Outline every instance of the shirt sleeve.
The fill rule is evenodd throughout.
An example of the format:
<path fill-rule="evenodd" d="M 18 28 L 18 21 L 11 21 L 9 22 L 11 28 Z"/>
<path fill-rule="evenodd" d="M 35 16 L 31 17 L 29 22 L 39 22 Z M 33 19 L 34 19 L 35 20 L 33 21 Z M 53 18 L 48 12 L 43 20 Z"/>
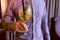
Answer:
<path fill-rule="evenodd" d="M 2 26 L 3 28 L 7 28 L 8 25 L 13 19 L 12 7 L 12 3 L 13 4 L 11 0 L 9 4 L 7 7 L 6 13 L 5 14 L 2 19 Z"/>

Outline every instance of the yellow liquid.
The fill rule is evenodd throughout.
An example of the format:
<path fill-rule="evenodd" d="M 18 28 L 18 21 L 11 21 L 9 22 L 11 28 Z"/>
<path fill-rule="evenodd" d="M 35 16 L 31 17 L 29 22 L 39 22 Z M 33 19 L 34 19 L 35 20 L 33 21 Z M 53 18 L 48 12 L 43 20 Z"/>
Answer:
<path fill-rule="evenodd" d="M 24 21 L 28 21 L 31 17 L 32 16 L 32 12 L 30 7 L 29 7 L 25 10 L 25 14 L 22 10 L 20 10 L 19 15 L 20 19 Z"/>

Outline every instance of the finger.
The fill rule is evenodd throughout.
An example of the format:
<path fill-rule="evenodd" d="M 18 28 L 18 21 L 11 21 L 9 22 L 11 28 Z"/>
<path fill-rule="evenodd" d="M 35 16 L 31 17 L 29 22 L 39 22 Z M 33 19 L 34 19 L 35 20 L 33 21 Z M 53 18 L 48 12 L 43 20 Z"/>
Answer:
<path fill-rule="evenodd" d="M 28 30 L 28 28 L 26 24 L 21 21 L 20 20 L 20 24 L 27 32 Z"/>
<path fill-rule="evenodd" d="M 17 22 L 16 21 L 16 25 L 17 23 L 16 28 L 17 26 L 20 31 L 21 32 L 28 32 Z"/>
<path fill-rule="evenodd" d="M 16 23 L 17 27 L 21 30 L 23 30 L 22 26 L 17 22 Z"/>
<path fill-rule="evenodd" d="M 17 21 L 23 29 L 23 30 L 28 31 L 28 27 L 23 21 L 19 20 L 20 21 Z"/>
<path fill-rule="evenodd" d="M 23 31 L 16 26 L 16 32 L 18 32 L 23 33 L 27 31 Z"/>

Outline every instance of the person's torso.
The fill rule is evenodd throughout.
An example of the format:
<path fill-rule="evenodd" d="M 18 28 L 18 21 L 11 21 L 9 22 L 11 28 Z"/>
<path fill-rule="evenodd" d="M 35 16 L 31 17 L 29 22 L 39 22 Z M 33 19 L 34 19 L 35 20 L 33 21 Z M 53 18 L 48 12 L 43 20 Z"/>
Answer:
<path fill-rule="evenodd" d="M 45 4 L 44 4 L 44 0 L 39 0 L 39 1 L 36 0 L 32 0 L 32 5 L 33 5 L 33 16 L 32 17 L 33 17 L 33 19 L 32 18 L 29 20 L 29 22 L 26 23 L 29 24 L 30 26 L 29 26 L 29 31 L 27 33 L 24 33 L 22 36 L 19 37 L 24 38 L 24 35 L 27 38 L 27 40 L 31 38 L 33 32 L 33 40 L 43 40 L 42 29 L 41 29 L 41 21 L 42 21 L 43 12 L 44 10 L 43 9 L 44 9 Z M 17 12 L 19 9 L 23 7 L 21 6 L 22 5 L 21 3 L 22 1 L 21 0 L 15 0 L 13 1 L 14 3 L 13 3 L 14 4 L 13 7 Z M 32 24 L 32 20 L 33 20 L 33 24 Z M 32 28 L 32 27 L 34 27 Z M 32 30 L 32 29 L 34 29 Z M 37 2 L 38 2 L 38 3 Z M 12 4 L 11 5 L 12 5 Z M 32 19 L 32 20 L 31 20 Z"/>

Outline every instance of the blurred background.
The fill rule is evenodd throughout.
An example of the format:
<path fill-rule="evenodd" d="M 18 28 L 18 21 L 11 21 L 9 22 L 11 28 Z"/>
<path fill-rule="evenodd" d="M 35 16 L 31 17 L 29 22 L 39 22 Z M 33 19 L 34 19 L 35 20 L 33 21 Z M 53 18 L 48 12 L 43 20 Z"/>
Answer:
<path fill-rule="evenodd" d="M 59 16 L 60 12 L 60 0 L 45 0 L 46 6 L 48 16 L 49 28 L 51 24 L 50 20 L 51 21 L 50 19 L 53 17 L 55 17 Z"/>
<path fill-rule="evenodd" d="M 59 22 L 60 22 L 58 19 L 60 19 L 60 0 L 45 0 L 46 6 L 48 17 L 48 25 L 50 30 L 51 40 L 60 40 L 60 35 L 59 37 L 60 33 L 60 32 L 59 30 L 55 30 L 59 28 L 56 28 L 59 27 L 60 29 L 60 24 L 56 23 Z M 59 34 L 59 35 L 57 33 L 56 31 L 59 31 Z M 56 26 L 56 25 L 57 25 L 58 26 Z"/>

